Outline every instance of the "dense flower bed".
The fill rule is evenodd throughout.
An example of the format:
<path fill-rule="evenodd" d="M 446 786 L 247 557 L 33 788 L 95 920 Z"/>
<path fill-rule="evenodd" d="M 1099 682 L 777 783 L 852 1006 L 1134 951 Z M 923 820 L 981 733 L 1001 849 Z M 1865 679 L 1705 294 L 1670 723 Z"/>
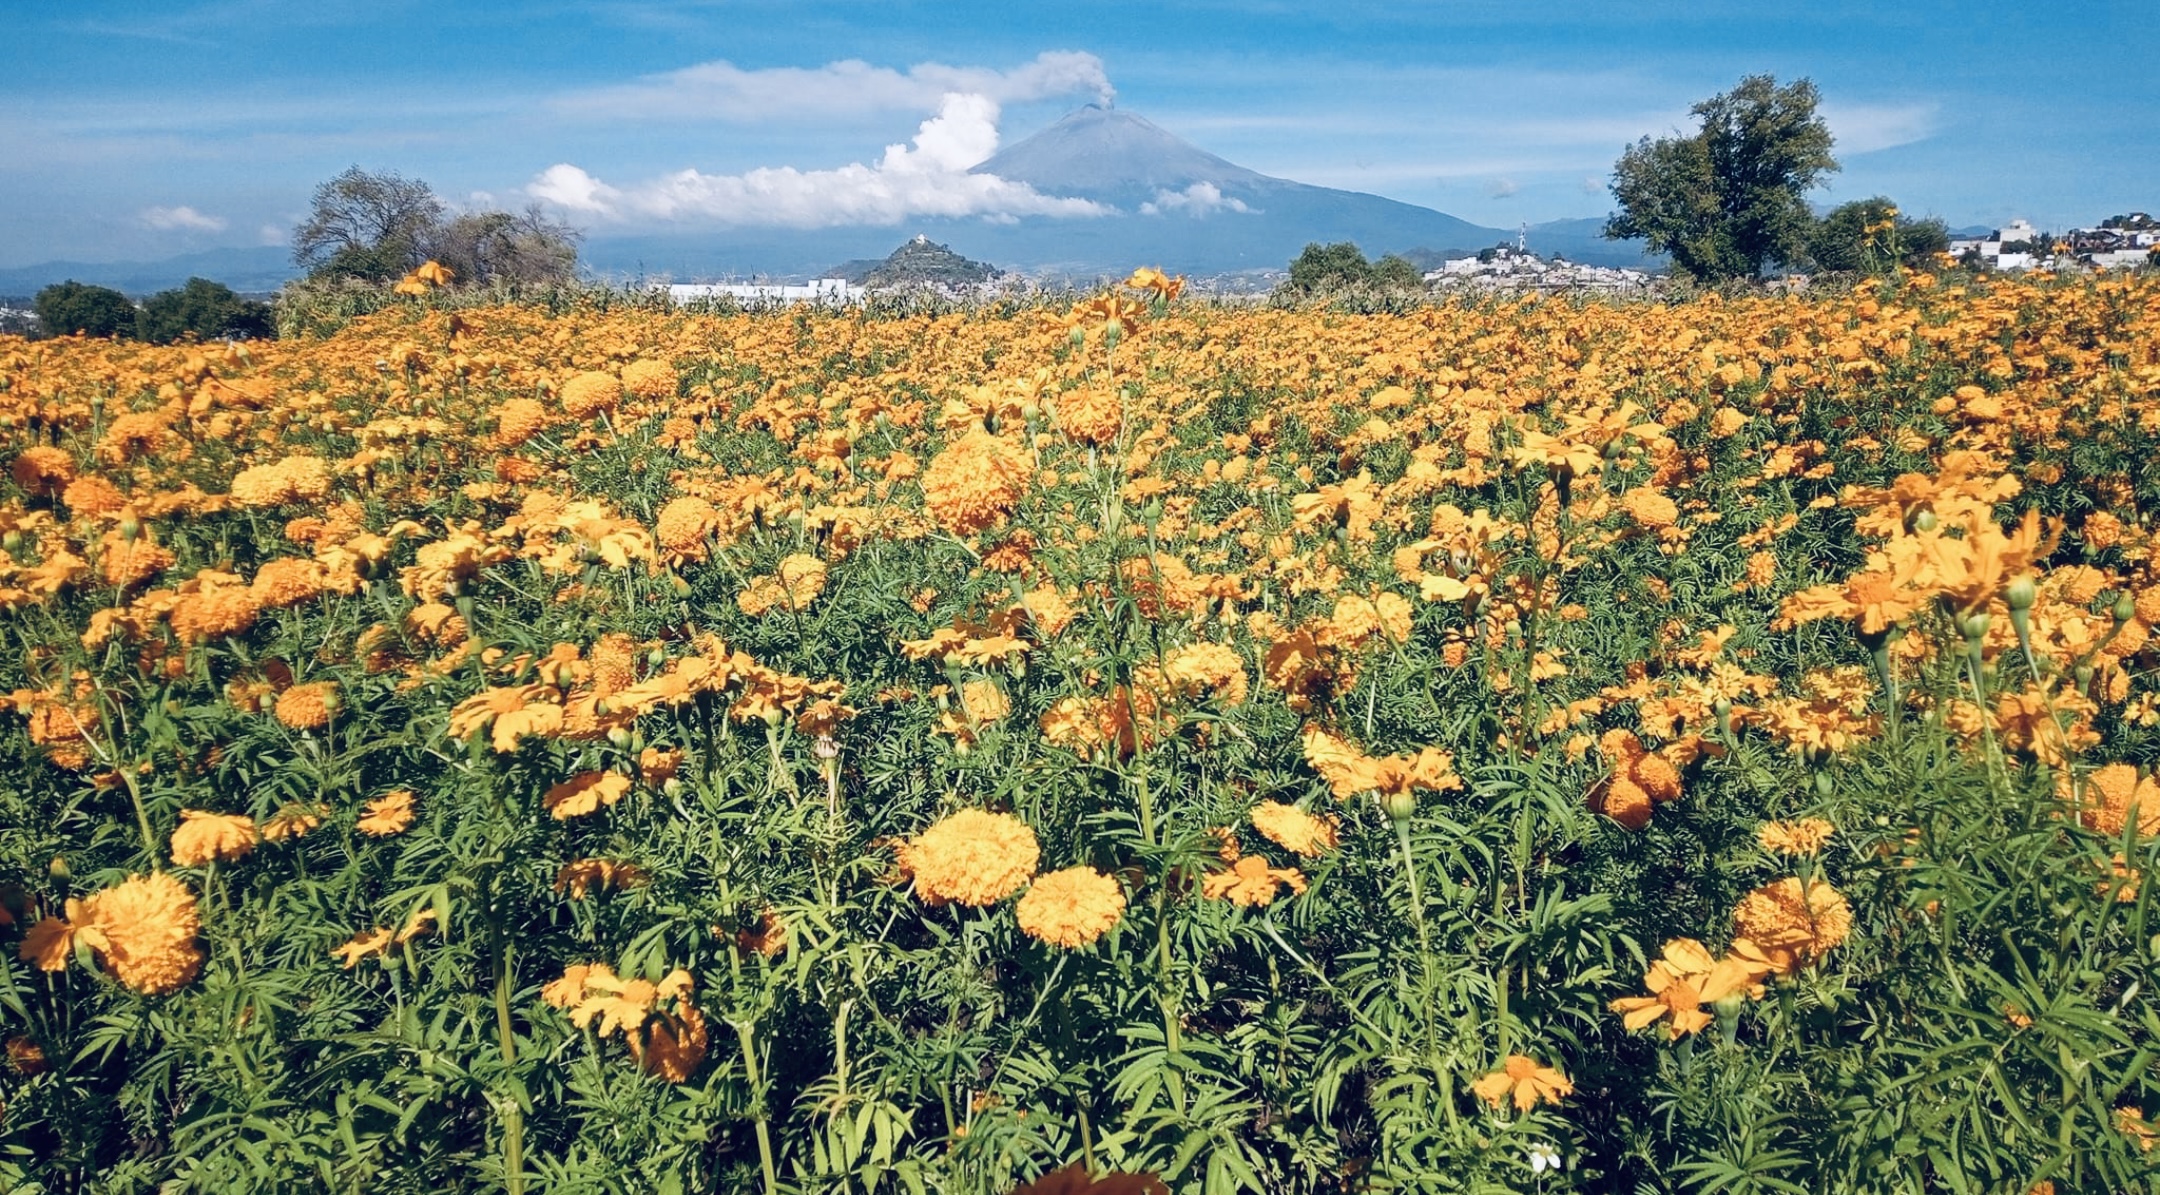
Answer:
<path fill-rule="evenodd" d="M 2160 1093 L 2152 885 L 2160 817 L 2160 565 L 2160 282 L 1902 280 L 1857 294 L 1633 304 L 1459 301 L 1387 316 L 1209 307 L 1147 271 L 1084 304 L 899 317 L 465 307 L 419 292 L 322 339 L 186 348 L 0 338 L 0 628 L 0 946 L 0 1175 L 33 1189 L 1002 1190 L 1064 1165 L 1159 1173 L 1174 1190 L 2150 1188 Z"/>

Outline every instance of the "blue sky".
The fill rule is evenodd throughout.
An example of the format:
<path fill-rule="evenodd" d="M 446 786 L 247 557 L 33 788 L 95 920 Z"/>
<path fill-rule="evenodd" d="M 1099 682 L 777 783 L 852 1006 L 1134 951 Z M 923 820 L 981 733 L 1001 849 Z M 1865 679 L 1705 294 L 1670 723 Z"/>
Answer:
<path fill-rule="evenodd" d="M 312 185 L 353 164 L 422 177 L 451 202 L 516 207 L 543 196 L 594 235 L 769 219 L 806 223 L 882 218 L 892 206 L 948 201 L 955 170 L 994 139 L 1010 144 L 1108 89 L 1119 104 L 1234 162 L 1287 178 L 1384 194 L 1492 226 L 1605 213 L 1610 164 L 1628 141 L 1681 128 L 1689 105 L 1757 71 L 1817 81 L 1845 169 L 1818 200 L 1884 195 L 1962 226 L 2026 219 L 2055 228 L 2160 205 L 2160 98 L 2151 0 L 2056 3 L 1748 4 L 1718 0 L 1568 5 L 1533 1 L 1091 4 L 605 0 L 128 3 L 74 0 L 64 5 L 10 3 L 0 50 L 0 266 L 54 259 L 143 259 L 212 247 L 278 243 L 305 210 Z M 1053 199 L 1003 192 L 966 198 L 980 215 L 1047 210 Z M 976 98 L 948 109 L 948 92 Z"/>

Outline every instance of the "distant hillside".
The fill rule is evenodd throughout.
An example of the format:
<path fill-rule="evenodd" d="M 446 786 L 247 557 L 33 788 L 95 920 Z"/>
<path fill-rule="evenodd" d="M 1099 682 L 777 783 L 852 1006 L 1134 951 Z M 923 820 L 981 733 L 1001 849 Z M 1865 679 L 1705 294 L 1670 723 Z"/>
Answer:
<path fill-rule="evenodd" d="M 857 259 L 832 268 L 823 275 L 877 288 L 899 288 L 928 285 L 958 289 L 972 287 L 999 277 L 1002 272 L 991 266 L 967 258 L 923 235 L 917 235 L 881 260 Z"/>
<path fill-rule="evenodd" d="M 273 292 L 300 272 L 292 265 L 290 250 L 282 247 L 248 247 L 205 250 L 154 262 L 108 262 L 98 263 L 58 261 L 0 269 L 0 294 L 32 294 L 48 285 L 70 280 L 117 289 L 136 298 L 184 285 L 190 277 L 201 277 L 221 283 L 241 293 Z"/>

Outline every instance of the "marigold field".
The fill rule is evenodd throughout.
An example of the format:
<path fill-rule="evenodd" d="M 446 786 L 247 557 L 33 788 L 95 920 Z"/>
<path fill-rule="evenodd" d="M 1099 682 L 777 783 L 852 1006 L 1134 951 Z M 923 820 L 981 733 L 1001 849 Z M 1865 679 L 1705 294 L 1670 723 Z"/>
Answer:
<path fill-rule="evenodd" d="M 0 1187 L 15 1191 L 1007 1192 L 1071 1163 L 1184 1191 L 2160 1191 L 2160 919 L 2146 874 L 2160 863 L 2160 563 L 2160 278 L 1903 279 L 1847 294 L 1606 303 L 1461 299 L 1384 314 L 1220 307 L 1147 272 L 1088 300 L 950 311 L 687 313 L 607 295 L 490 307 L 430 288 L 298 340 L 190 347 L 0 338 L 0 1037 Z"/>

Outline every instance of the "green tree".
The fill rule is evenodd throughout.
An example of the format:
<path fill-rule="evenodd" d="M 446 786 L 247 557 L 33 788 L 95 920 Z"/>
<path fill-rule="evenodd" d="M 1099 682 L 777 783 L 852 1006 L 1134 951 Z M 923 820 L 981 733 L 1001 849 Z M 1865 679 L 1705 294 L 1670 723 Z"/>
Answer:
<path fill-rule="evenodd" d="M 1811 232 L 1806 253 L 1817 268 L 1829 272 L 1883 274 L 1899 266 L 1924 269 L 1949 248 L 1948 227 L 1938 218 L 1915 220 L 1904 216 L 1890 199 L 1880 196 L 1844 203 L 1827 214 Z"/>
<path fill-rule="evenodd" d="M 1422 271 L 1412 262 L 1399 254 L 1389 254 L 1370 262 L 1354 242 L 1338 242 L 1330 244 L 1309 243 L 1290 265 L 1285 291 L 1301 295 L 1356 288 L 1417 289 L 1422 288 Z"/>
<path fill-rule="evenodd" d="M 136 331 L 137 314 L 134 304 L 120 291 L 71 280 L 45 287 L 35 295 L 32 305 L 47 336 L 64 336 L 79 333 L 95 337 L 130 336 Z"/>
<path fill-rule="evenodd" d="M 318 186 L 313 194 L 310 214 L 294 233 L 294 260 L 314 278 L 352 278 L 380 282 L 393 280 L 425 261 L 428 242 L 441 223 L 444 207 L 425 182 L 390 172 L 367 172 L 356 165 Z"/>
<path fill-rule="evenodd" d="M 195 276 L 181 288 L 159 292 L 146 300 L 138 316 L 138 335 L 142 340 L 167 345 L 190 335 L 202 340 L 232 337 L 247 339 L 269 339 L 275 332 L 269 305 L 244 299 L 224 285 Z"/>
<path fill-rule="evenodd" d="M 1668 254 L 1678 269 L 1707 281 L 1758 277 L 1768 265 L 1788 265 L 1803 259 L 1814 220 L 1803 197 L 1824 175 L 1840 168 L 1831 154 L 1833 135 L 1816 112 L 1819 95 L 1806 78 L 1780 88 L 1772 75 L 1747 76 L 1735 89 L 1697 104 L 1691 110 L 1701 123 L 1693 136 L 1640 140 L 1616 161 L 1611 189 L 1621 209 L 1608 220 L 1604 235 L 1614 239 L 1644 239 L 1652 250 Z"/>
<path fill-rule="evenodd" d="M 1412 262 L 1399 254 L 1387 254 L 1373 263 L 1369 275 L 1371 285 L 1385 289 L 1423 289 L 1423 272 Z"/>

